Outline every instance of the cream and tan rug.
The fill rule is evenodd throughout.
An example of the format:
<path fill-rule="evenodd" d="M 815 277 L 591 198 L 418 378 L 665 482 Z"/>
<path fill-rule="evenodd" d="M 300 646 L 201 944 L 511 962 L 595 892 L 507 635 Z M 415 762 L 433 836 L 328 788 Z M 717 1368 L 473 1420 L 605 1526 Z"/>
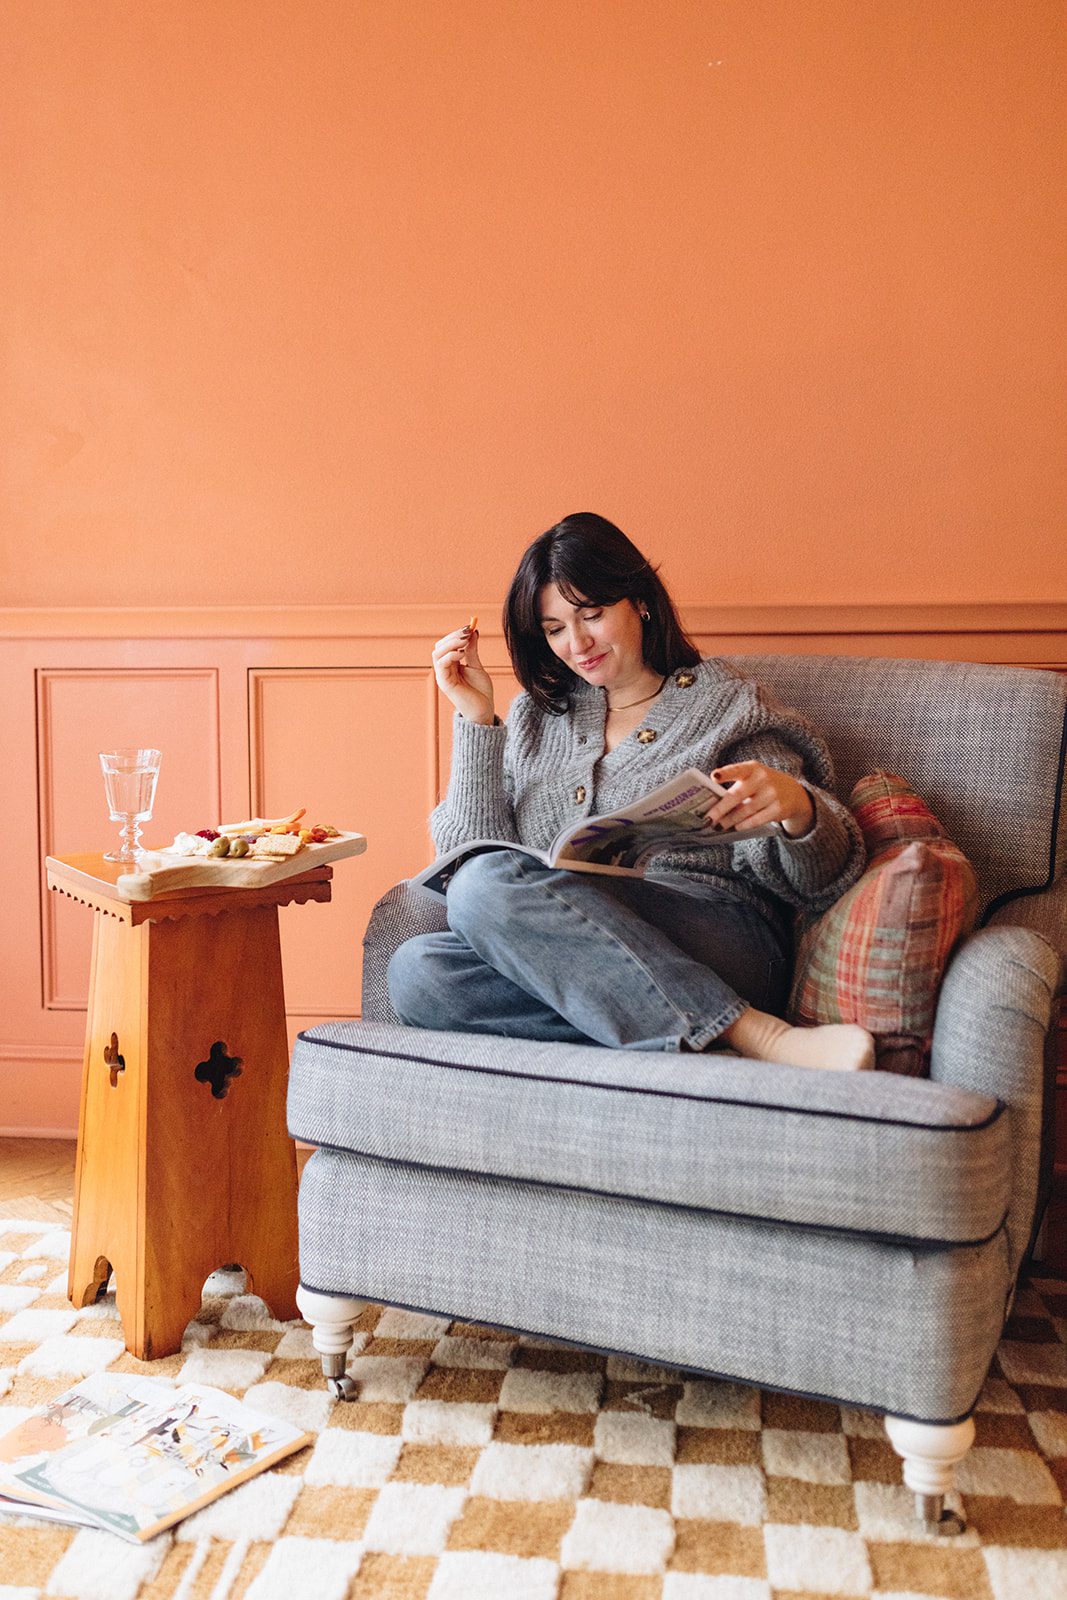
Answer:
<path fill-rule="evenodd" d="M 1034 1280 L 1022 1294 L 976 1418 L 977 1442 L 959 1474 L 968 1533 L 946 1542 L 923 1533 L 878 1419 L 844 1407 L 785 1397 L 439 1319 L 371 1307 L 363 1315 L 350 1368 L 361 1389 L 356 1403 L 331 1402 L 305 1326 L 275 1322 L 236 1274 L 215 1274 L 180 1355 L 147 1364 L 125 1354 L 112 1297 L 77 1313 L 64 1297 L 68 1233 L 45 1221 L 0 1221 L 0 1428 L 92 1371 L 108 1368 L 212 1383 L 317 1432 L 317 1443 L 139 1549 L 111 1535 L 0 1515 L 0 1600 L 542 1600 L 917 1600 L 1064 1600 L 1067 1590 L 1067 1282 Z"/>

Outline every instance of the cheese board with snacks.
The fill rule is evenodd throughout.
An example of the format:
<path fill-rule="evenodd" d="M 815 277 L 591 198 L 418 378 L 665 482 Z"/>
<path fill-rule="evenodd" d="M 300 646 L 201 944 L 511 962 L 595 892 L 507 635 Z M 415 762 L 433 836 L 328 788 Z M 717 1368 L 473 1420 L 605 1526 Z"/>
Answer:
<path fill-rule="evenodd" d="M 282 818 L 253 818 L 191 833 L 180 832 L 169 847 L 144 850 L 134 870 L 117 877 L 116 888 L 125 899 L 141 901 L 188 888 L 238 888 L 265 887 L 366 850 L 366 839 L 361 833 L 340 831 L 331 824 L 305 824 L 305 808 Z"/>

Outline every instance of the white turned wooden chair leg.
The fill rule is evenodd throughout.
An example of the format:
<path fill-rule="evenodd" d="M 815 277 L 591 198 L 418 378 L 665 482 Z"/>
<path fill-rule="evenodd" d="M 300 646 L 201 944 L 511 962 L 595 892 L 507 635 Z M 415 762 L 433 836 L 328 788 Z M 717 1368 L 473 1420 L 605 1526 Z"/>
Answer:
<path fill-rule="evenodd" d="M 301 1315 L 311 1328 L 314 1348 L 320 1355 L 327 1386 L 335 1399 L 355 1399 L 357 1391 L 355 1383 L 346 1373 L 346 1359 L 353 1340 L 354 1324 L 367 1303 L 357 1299 L 325 1294 L 308 1289 L 302 1283 L 296 1291 L 296 1302 Z"/>
<path fill-rule="evenodd" d="M 904 1484 L 916 1494 L 916 1514 L 930 1527 L 943 1534 L 963 1533 L 965 1525 L 962 1518 L 943 1510 L 944 1495 L 953 1488 L 955 1467 L 965 1456 L 975 1437 L 975 1426 L 972 1418 L 953 1424 L 929 1424 L 887 1415 L 885 1425 L 891 1444 L 903 1461 Z"/>

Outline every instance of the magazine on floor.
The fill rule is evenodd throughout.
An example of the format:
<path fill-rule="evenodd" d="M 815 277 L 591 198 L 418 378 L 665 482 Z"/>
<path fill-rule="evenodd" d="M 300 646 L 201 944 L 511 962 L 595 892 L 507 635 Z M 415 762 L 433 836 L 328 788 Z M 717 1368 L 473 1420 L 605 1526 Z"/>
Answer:
<path fill-rule="evenodd" d="M 255 1409 L 220 1390 L 200 1385 L 175 1386 L 162 1380 L 106 1372 L 92 1375 L 29 1414 L 0 1436 L 0 1510 L 109 1530 L 132 1542 L 143 1542 L 312 1441 L 312 1435 Z"/>
<path fill-rule="evenodd" d="M 585 872 L 644 877 L 650 859 L 664 850 L 690 848 L 695 844 L 733 844 L 782 832 L 775 822 L 743 830 L 709 825 L 706 814 L 717 798 L 727 795 L 729 788 L 695 768 L 689 768 L 673 779 L 640 797 L 623 811 L 587 818 L 561 831 L 546 850 L 511 841 L 477 839 L 451 849 L 411 881 L 443 898 L 453 875 L 470 857 L 496 850 L 519 850 L 547 866 Z"/>

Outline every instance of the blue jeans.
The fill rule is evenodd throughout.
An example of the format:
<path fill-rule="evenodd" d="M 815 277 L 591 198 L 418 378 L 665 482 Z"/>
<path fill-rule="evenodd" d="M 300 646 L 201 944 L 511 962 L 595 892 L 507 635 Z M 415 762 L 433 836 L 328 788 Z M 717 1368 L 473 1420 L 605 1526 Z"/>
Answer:
<path fill-rule="evenodd" d="M 449 930 L 410 938 L 395 951 L 387 973 L 393 1007 L 404 1022 L 419 1027 L 648 1050 L 702 1049 L 733 1023 L 750 1004 L 772 1013 L 785 1006 L 790 965 L 775 930 L 757 911 L 728 896 L 682 890 L 646 879 L 585 874 L 547 868 L 519 851 L 499 851 L 474 857 L 458 870 L 447 892 Z"/>

